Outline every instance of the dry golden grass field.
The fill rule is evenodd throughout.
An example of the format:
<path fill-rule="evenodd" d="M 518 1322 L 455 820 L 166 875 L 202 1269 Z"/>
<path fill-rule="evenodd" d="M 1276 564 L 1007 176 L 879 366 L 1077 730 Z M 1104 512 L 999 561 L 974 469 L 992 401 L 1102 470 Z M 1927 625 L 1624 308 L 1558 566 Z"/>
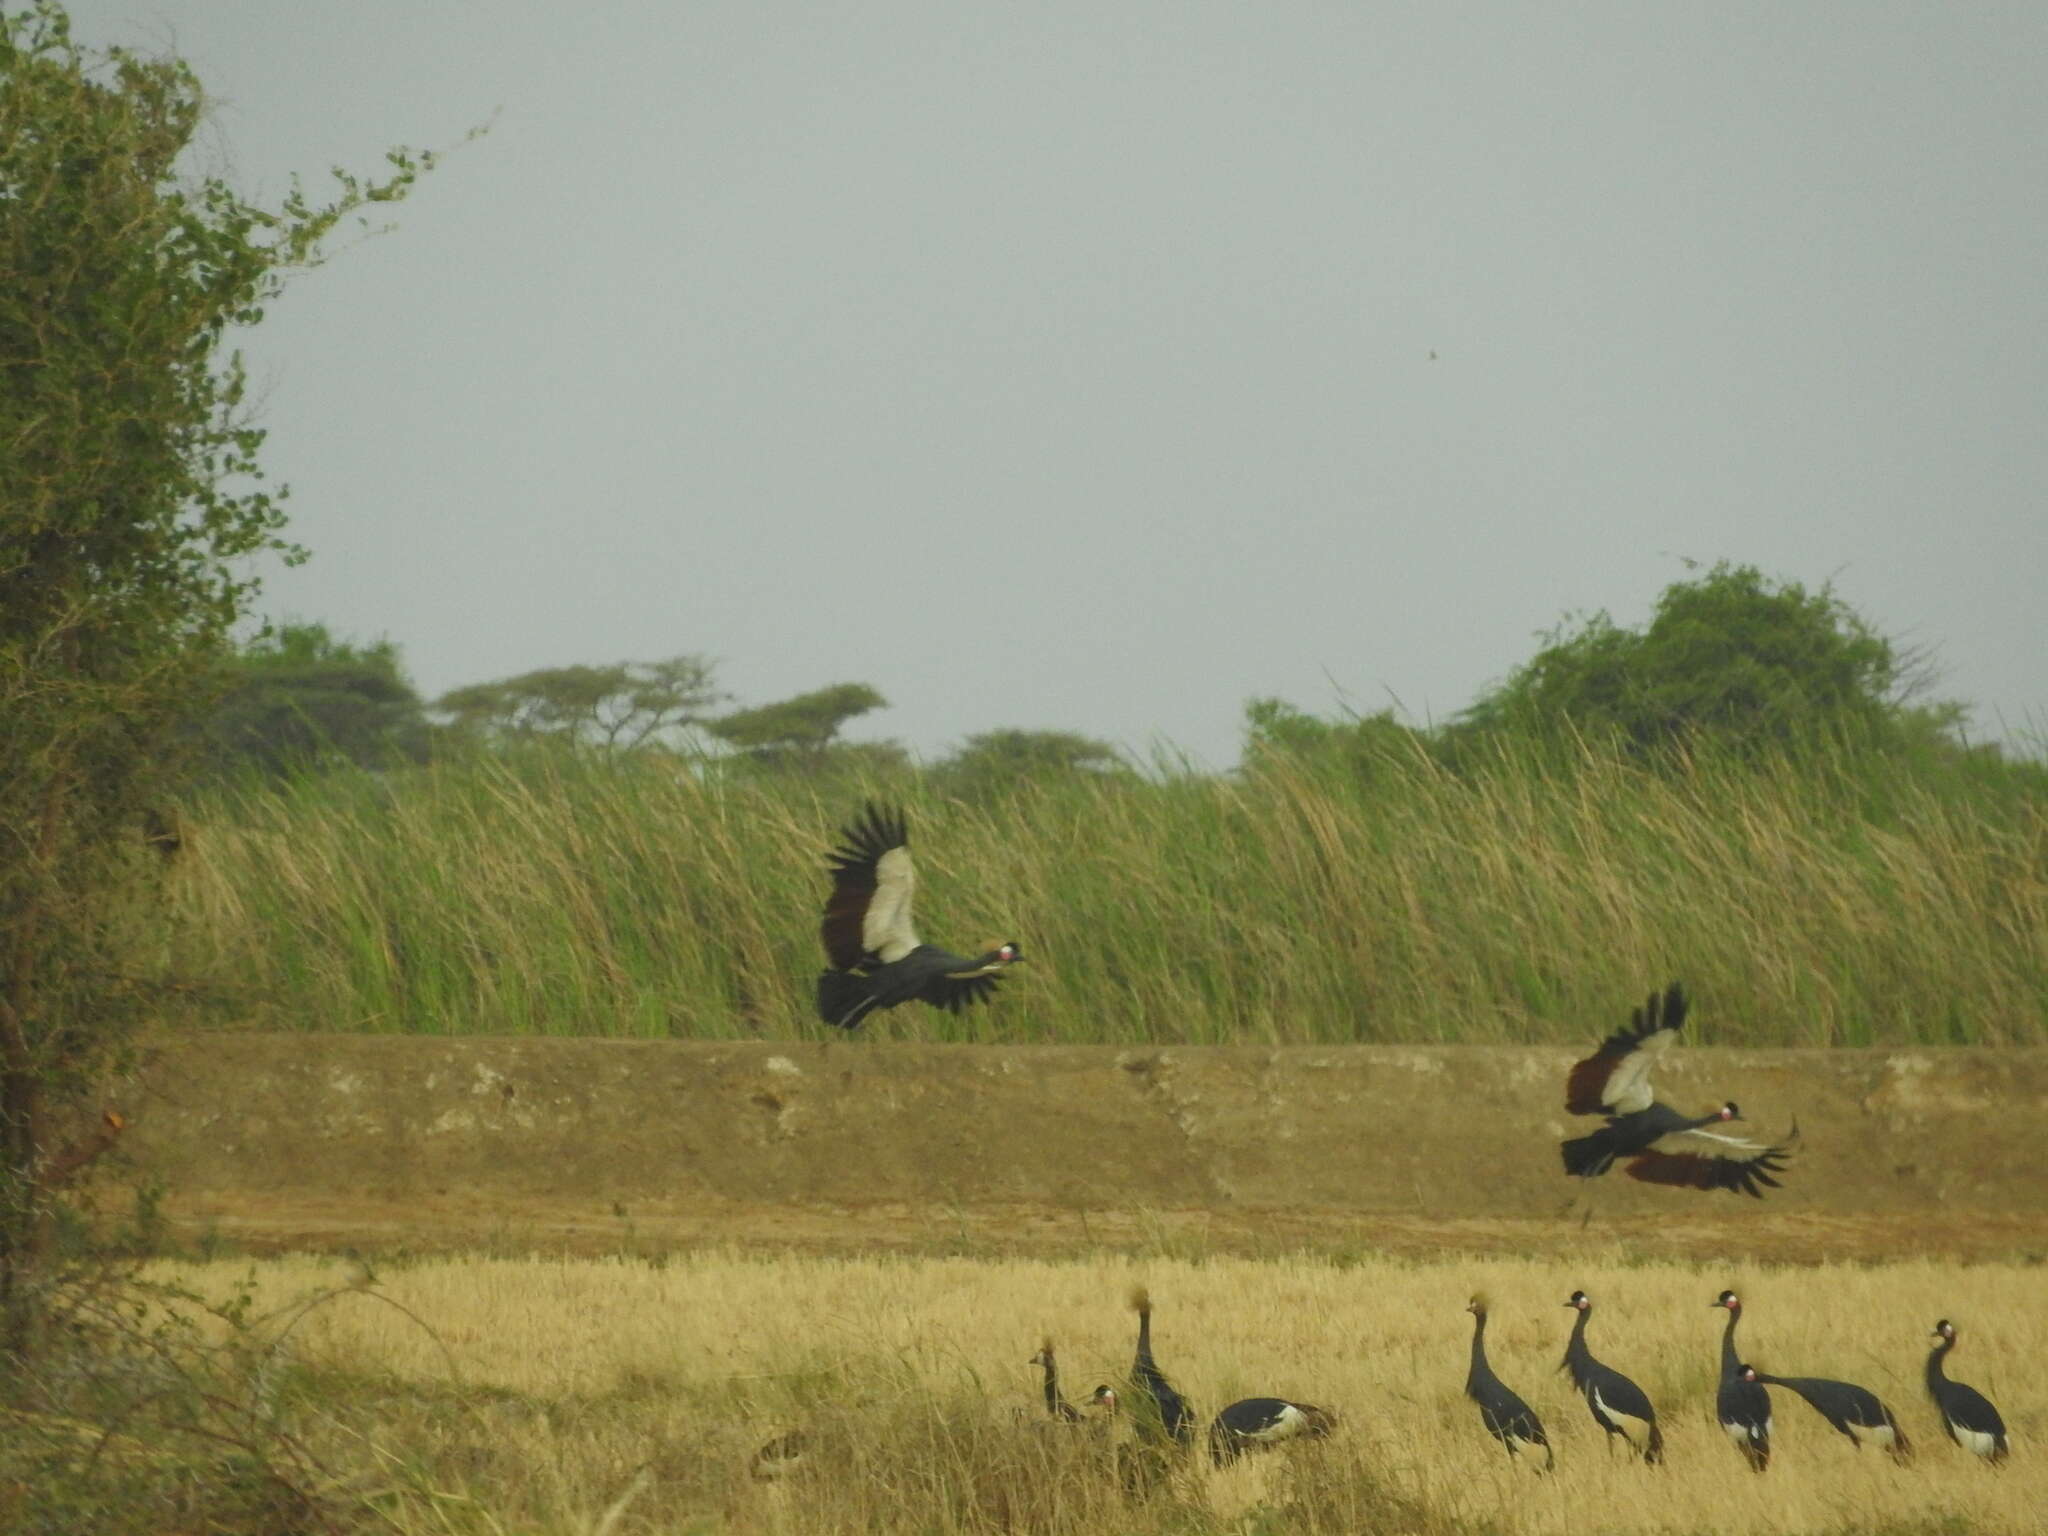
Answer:
<path fill-rule="evenodd" d="M 388 1510 L 400 1530 L 426 1532 L 1135 1532 L 2039 1532 L 2048 1488 L 2036 1432 L 2048 1418 L 2048 1272 L 2031 1264 L 1916 1259 L 1809 1266 L 1646 1259 L 1632 1245 L 1593 1242 L 1577 1257 L 1222 1256 L 1073 1258 L 779 1257 L 712 1248 L 664 1260 L 434 1257 L 384 1263 L 372 1289 L 348 1291 L 331 1257 L 162 1266 L 167 1278 L 216 1294 L 253 1273 L 258 1307 L 292 1323 L 283 1348 L 335 1393 L 324 1436 L 358 1460 L 368 1449 L 389 1471 Z M 1222 1474 L 1187 1459 L 1136 1488 L 1118 1428 L 1056 1426 L 1044 1413 L 1031 1357 L 1043 1334 L 1056 1339 L 1068 1398 L 1128 1372 L 1135 1329 L 1124 1296 L 1139 1281 L 1152 1289 L 1159 1363 L 1199 1408 L 1271 1393 L 1327 1405 L 1342 1419 L 1333 1439 L 1255 1459 Z M 1777 1458 L 1762 1477 L 1748 1472 L 1712 1420 L 1721 1314 L 1708 1304 L 1725 1285 L 1743 1294 L 1742 1353 L 1766 1371 L 1856 1380 L 1891 1404 L 1919 1450 L 1908 1467 L 1855 1449 L 1798 1400 L 1775 1393 Z M 1611 1453 L 1557 1367 L 1571 1317 L 1563 1299 L 1581 1286 L 1594 1296 L 1593 1348 L 1647 1389 L 1666 1425 L 1667 1465 L 1650 1469 Z M 1491 1361 L 1546 1421 L 1558 1452 L 1553 1477 L 1510 1462 L 1462 1395 L 1474 1288 L 1492 1294 Z M 2013 1428 L 2012 1460 L 1993 1470 L 1948 1443 L 1921 1386 L 1930 1325 L 1944 1315 L 1963 1330 L 1951 1373 L 1988 1393 Z M 811 1453 L 778 1482 L 750 1476 L 751 1453 L 787 1430 L 805 1430 Z"/>
<path fill-rule="evenodd" d="M 1559 1089 L 1573 1053 L 1555 1047 L 1152 1048 L 192 1035 L 167 1041 L 123 1101 L 135 1118 L 125 1155 L 165 1182 L 154 1216 L 181 1260 L 153 1272 L 215 1298 L 253 1284 L 254 1396 L 333 1477 L 346 1528 L 419 1536 L 651 1536 L 655 1533 L 961 1533 L 965 1536 L 1277 1536 L 1281 1533 L 1785 1532 L 1949 1536 L 2048 1530 L 2048 1474 L 2035 1448 L 2048 1414 L 2048 1186 L 2040 1176 L 2048 1050 L 1684 1051 L 1663 1072 L 1674 1103 L 1737 1095 L 1769 1134 L 1796 1117 L 1803 1135 L 1783 1188 L 1761 1202 L 1606 1179 L 1580 1191 L 1558 1171 Z M 1129 1423 L 1058 1426 L 1044 1414 L 1031 1354 L 1051 1335 L 1073 1401 L 1130 1370 L 1135 1283 L 1152 1289 L 1160 1363 L 1199 1409 L 1272 1393 L 1333 1408 L 1337 1434 L 1218 1473 L 1200 1457 L 1159 1466 L 1133 1456 Z M 1910 1467 L 1857 1451 L 1800 1401 L 1779 1394 L 1775 1464 L 1753 1476 L 1713 1422 L 1722 1288 L 1744 1293 L 1743 1353 L 1767 1373 L 1839 1377 L 1876 1390 L 1920 1447 Z M 1649 1469 L 1612 1454 L 1558 1368 L 1576 1287 L 1594 1295 L 1593 1350 L 1642 1384 L 1663 1413 L 1669 1464 Z M 1557 1444 L 1555 1476 L 1510 1463 L 1463 1396 L 1473 1290 L 1491 1293 L 1493 1366 L 1540 1412 Z M 1991 1470 L 1947 1442 L 1921 1383 L 1931 1325 L 1945 1315 L 1963 1329 L 1953 1372 L 1998 1402 L 2014 1434 L 2011 1463 Z M 786 1478 L 752 1477 L 754 1451 L 793 1430 L 811 1449 Z M 347 1287 L 335 1253 L 364 1250 L 380 1275 L 366 1291 Z M 111 1212 L 127 1193 L 112 1159 L 100 1190 Z"/>

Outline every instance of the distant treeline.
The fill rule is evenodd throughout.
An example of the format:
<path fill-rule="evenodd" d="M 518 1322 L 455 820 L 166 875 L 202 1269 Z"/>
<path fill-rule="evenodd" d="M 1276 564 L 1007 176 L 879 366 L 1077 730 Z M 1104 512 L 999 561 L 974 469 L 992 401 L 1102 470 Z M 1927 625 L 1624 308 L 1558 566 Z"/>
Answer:
<path fill-rule="evenodd" d="M 1930 699 L 1933 675 L 1924 655 L 1900 649 L 1834 596 L 1725 564 L 1668 587 L 1644 629 L 1622 629 L 1603 612 L 1562 624 L 1530 658 L 1449 723 L 1421 728 L 1384 713 L 1328 722 L 1278 699 L 1254 699 L 1246 708 L 1247 749 L 1342 753 L 1391 736 L 1450 765 L 1503 739 L 1596 743 L 1640 761 L 1697 751 L 1834 751 L 1845 741 L 1876 752 L 2003 756 L 1997 743 L 1967 743 L 1964 705 Z M 844 741 L 846 725 L 889 704 L 871 684 L 842 681 L 768 704 L 735 707 L 708 658 L 686 653 L 655 661 L 560 665 L 461 687 L 428 701 L 413 688 L 394 644 L 345 640 L 316 622 L 269 627 L 225 657 L 191 733 L 200 780 L 302 774 L 346 767 L 384 771 L 539 742 L 578 747 L 613 760 L 631 754 L 688 758 L 700 772 L 884 775 L 911 767 L 912 755 L 894 740 Z M 1012 728 L 976 734 L 926 769 L 944 792 L 998 790 L 1019 779 L 1067 773 L 1113 774 L 1133 767 L 1112 743 L 1066 730 Z"/>
<path fill-rule="evenodd" d="M 894 741 L 844 742 L 840 733 L 850 721 L 889 705 L 881 693 L 865 683 L 837 683 L 763 705 L 741 708 L 717 686 L 712 662 L 687 654 L 656 661 L 551 667 L 463 687 L 428 702 L 411 686 L 394 645 L 340 640 L 321 624 L 291 623 L 264 631 L 222 662 L 212 700 L 194 724 L 195 772 L 202 783 L 255 775 L 294 776 L 350 768 L 389 772 L 483 752 L 520 751 L 537 744 L 583 751 L 614 762 L 634 754 L 731 774 L 885 773 L 910 767 L 911 754 Z M 1114 745 L 1070 731 L 1006 729 L 974 735 L 934 769 L 956 788 L 1045 771 L 1115 772 L 1125 767 Z"/>
<path fill-rule="evenodd" d="M 1955 739 L 1954 712 L 1899 696 L 1891 651 L 1830 600 L 1720 569 L 1672 594 L 1640 634 L 1594 619 L 1561 634 L 1467 718 L 1430 731 L 1378 717 L 1329 722 L 1269 700 L 1250 706 L 1243 766 L 1214 776 L 1081 761 L 918 769 L 866 753 L 766 756 L 610 749 L 562 731 L 506 731 L 407 769 L 280 773 L 214 787 L 189 805 L 167 950 L 196 1016 L 272 1027 L 713 1037 L 823 1034 L 809 1015 L 825 847 L 864 797 L 909 806 L 926 936 L 970 948 L 989 935 L 1021 938 L 1031 959 L 990 1007 L 957 1018 L 904 1008 L 876 1031 L 947 1039 L 1141 1042 L 1592 1041 L 1654 985 L 1683 978 L 1699 1000 L 1699 1037 L 1725 1044 L 2048 1043 L 2048 770 Z M 1702 597 L 1776 610 L 1865 651 L 1864 664 L 1794 675 L 1822 649 L 1775 655 L 1760 635 L 1714 651 L 1727 622 L 1687 640 L 1741 686 L 1715 691 L 1674 664 L 1670 631 Z"/>

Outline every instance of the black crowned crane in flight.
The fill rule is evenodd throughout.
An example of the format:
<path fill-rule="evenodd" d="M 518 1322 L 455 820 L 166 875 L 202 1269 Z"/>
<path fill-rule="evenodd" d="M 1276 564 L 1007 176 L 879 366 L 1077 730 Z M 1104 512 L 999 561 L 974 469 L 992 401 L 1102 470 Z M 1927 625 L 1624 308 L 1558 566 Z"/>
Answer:
<path fill-rule="evenodd" d="M 1703 1115 L 1687 1116 L 1655 1099 L 1648 1076 L 1655 1059 L 1674 1042 L 1686 1016 L 1689 1001 L 1676 981 L 1633 1012 L 1630 1026 L 1611 1035 L 1593 1055 L 1577 1063 L 1568 1075 L 1566 1109 L 1572 1115 L 1605 1115 L 1603 1129 L 1561 1143 L 1565 1173 L 1587 1179 L 1606 1173 L 1618 1158 L 1627 1158 L 1626 1173 L 1641 1181 L 1704 1190 L 1724 1189 L 1761 1198 L 1764 1186 L 1775 1188 L 1797 1135 L 1796 1124 L 1785 1142 L 1773 1147 L 1704 1129 L 1708 1126 L 1743 1118 L 1730 1101 Z M 1729 1150 L 1676 1150 L 1671 1143 L 1683 1137 L 1699 1137 Z"/>
<path fill-rule="evenodd" d="M 974 957 L 922 943 L 911 922 L 915 880 L 904 815 L 869 805 L 842 833 L 842 845 L 829 856 L 834 888 L 826 902 L 820 930 L 829 965 L 817 979 L 817 1006 L 824 1023 L 850 1030 L 858 1027 L 873 1010 L 891 1008 L 915 999 L 954 1013 L 993 994 L 1003 970 L 1024 959 L 1015 941 L 996 942 Z"/>

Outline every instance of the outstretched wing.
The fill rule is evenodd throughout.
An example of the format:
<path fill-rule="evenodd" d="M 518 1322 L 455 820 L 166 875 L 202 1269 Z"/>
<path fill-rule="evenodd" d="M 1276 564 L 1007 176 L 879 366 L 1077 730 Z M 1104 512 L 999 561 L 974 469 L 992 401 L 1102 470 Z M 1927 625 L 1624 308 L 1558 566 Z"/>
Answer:
<path fill-rule="evenodd" d="M 924 1000 L 948 1012 L 958 1013 L 974 1004 L 988 1000 L 1001 981 L 997 974 L 970 973 L 958 975 L 941 974 L 933 977 L 920 994 Z M 969 967 L 976 962 L 964 961 Z"/>
<path fill-rule="evenodd" d="M 907 848 L 906 822 L 901 811 L 887 812 L 870 803 L 842 833 L 842 845 L 829 856 L 834 885 L 821 920 L 821 936 L 830 964 L 842 970 L 898 960 L 919 945 L 910 914 L 916 874 Z"/>
<path fill-rule="evenodd" d="M 1784 1144 L 1759 1149 L 1749 1157 L 1709 1153 L 1669 1152 L 1653 1148 L 1629 1160 L 1625 1171 L 1632 1177 L 1645 1182 L 1705 1190 L 1725 1189 L 1761 1198 L 1764 1187 L 1781 1188 L 1777 1175 L 1783 1172 L 1798 1136 L 1796 1124 Z M 1709 1139 L 1728 1142 L 1732 1146 L 1749 1147 L 1755 1144 L 1712 1135 Z"/>
<path fill-rule="evenodd" d="M 1648 1078 L 1657 1053 L 1669 1047 L 1685 1018 L 1689 1004 L 1679 983 L 1673 982 L 1662 994 L 1652 993 L 1643 1006 L 1633 1010 L 1630 1026 L 1610 1036 L 1594 1055 L 1574 1065 L 1567 1078 L 1567 1113 L 1622 1115 L 1646 1110 L 1655 1099 Z"/>

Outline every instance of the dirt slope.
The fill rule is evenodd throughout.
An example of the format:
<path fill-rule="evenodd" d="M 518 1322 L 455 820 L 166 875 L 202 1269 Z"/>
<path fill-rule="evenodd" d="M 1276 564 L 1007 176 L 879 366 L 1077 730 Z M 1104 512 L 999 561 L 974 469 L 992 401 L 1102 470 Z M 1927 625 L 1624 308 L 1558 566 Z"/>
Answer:
<path fill-rule="evenodd" d="M 738 1043 L 210 1034 L 166 1039 L 125 1097 L 133 1112 L 129 1158 L 167 1178 L 175 1217 L 251 1245 L 609 1249 L 714 1241 L 830 1249 L 878 1246 L 1046 1250 L 1113 1242 L 1262 1250 L 1300 1246 L 1553 1249 L 1609 1238 L 1656 1251 L 1807 1260 L 1927 1250 L 1965 1256 L 2048 1250 L 2048 1051 L 1681 1051 L 1660 1071 L 1663 1096 L 1688 1108 L 1736 1097 L 1758 1134 L 1780 1135 L 1796 1117 L 1803 1139 L 1785 1188 L 1765 1202 L 1598 1180 L 1590 1228 L 1559 1211 L 1580 1187 L 1560 1174 L 1555 1141 L 1592 1127 L 1561 1112 L 1565 1051 L 1493 1047 L 1171 1048 L 936 1046 L 882 1042 Z"/>

